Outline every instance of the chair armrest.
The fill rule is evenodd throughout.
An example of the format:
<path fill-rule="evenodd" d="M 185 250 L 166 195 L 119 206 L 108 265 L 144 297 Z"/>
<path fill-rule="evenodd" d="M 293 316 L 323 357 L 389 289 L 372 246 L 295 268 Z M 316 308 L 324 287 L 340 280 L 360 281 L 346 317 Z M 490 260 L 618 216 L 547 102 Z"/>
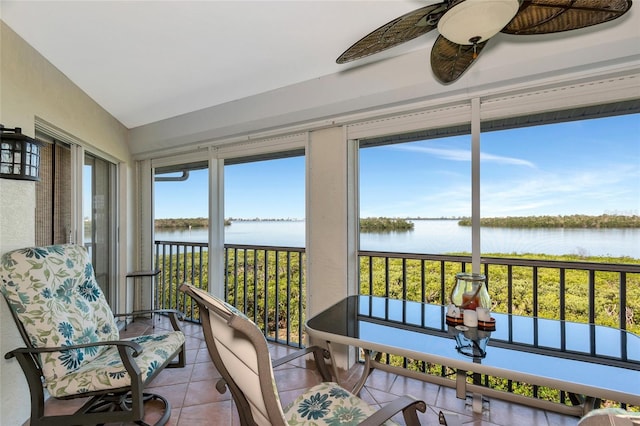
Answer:
<path fill-rule="evenodd" d="M 41 389 L 42 385 L 42 377 L 43 373 L 38 359 L 37 354 L 41 353 L 58 352 L 89 347 L 102 346 L 109 345 L 116 346 L 123 365 L 131 380 L 131 393 L 135 395 L 139 394 L 143 390 L 142 379 L 142 375 L 140 369 L 133 359 L 143 351 L 142 347 L 137 343 L 129 341 L 106 341 L 102 342 L 97 342 L 59 347 L 32 348 L 24 347 L 15 349 L 5 354 L 4 359 L 16 358 L 24 373 L 30 389 Z"/>
<path fill-rule="evenodd" d="M 319 346 L 311 346 L 296 351 L 285 356 L 272 361 L 273 368 L 280 366 L 308 354 L 313 353 L 315 363 L 319 373 L 320 373 L 324 382 L 331 381 L 331 375 L 327 366 L 324 360 L 330 358 L 329 352 L 325 349 Z"/>
<path fill-rule="evenodd" d="M 59 352 L 90 347 L 103 346 L 109 346 L 128 347 L 134 350 L 132 354 L 136 358 L 143 350 L 142 348 L 138 343 L 130 341 L 104 341 L 57 347 L 43 347 L 39 348 L 35 347 L 30 348 L 28 347 L 17 348 L 5 354 L 5 359 L 10 359 L 14 357 L 19 353 L 24 353 L 33 354 L 55 352 Z"/>
<path fill-rule="evenodd" d="M 417 415 L 417 410 L 424 413 L 426 410 L 426 406 L 425 402 L 408 395 L 403 395 L 384 406 L 358 425 L 365 426 L 377 426 L 381 425 L 396 414 L 402 411 L 405 421 L 408 426 L 420 425 Z"/>

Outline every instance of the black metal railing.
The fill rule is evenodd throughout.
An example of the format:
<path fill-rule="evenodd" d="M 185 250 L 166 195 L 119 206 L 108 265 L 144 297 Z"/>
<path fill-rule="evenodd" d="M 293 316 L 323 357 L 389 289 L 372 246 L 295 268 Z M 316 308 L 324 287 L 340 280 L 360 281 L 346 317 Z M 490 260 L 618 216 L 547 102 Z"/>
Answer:
<path fill-rule="evenodd" d="M 180 284 L 188 282 L 199 288 L 208 289 L 208 243 L 161 241 L 155 241 L 155 267 L 162 271 L 156 279 L 155 298 L 155 306 L 160 309 L 177 309 L 183 312 L 186 320 L 199 322 L 199 317 L 196 304 L 183 293 L 179 291 Z"/>
<path fill-rule="evenodd" d="M 303 335 L 304 313 L 306 308 L 304 262 L 305 248 L 237 245 L 225 244 L 225 300 L 253 319 L 269 340 L 295 347 L 303 347 Z M 188 296 L 178 291 L 179 286 L 184 282 L 188 282 L 199 288 L 208 289 L 208 243 L 155 241 L 155 266 L 162 271 L 156 286 L 156 303 L 159 308 L 178 309 L 185 313 L 185 319 L 189 321 L 200 322 L 198 308 Z"/>
<path fill-rule="evenodd" d="M 640 333 L 640 322 L 636 316 L 640 311 L 640 264 L 622 264 L 493 257 L 481 257 L 482 272 L 487 278 L 487 287 L 492 300 L 492 311 L 602 325 Z M 360 251 L 360 293 L 445 305 L 449 303 L 449 294 L 455 283 L 455 273 L 471 270 L 471 256 L 407 254 L 384 252 Z"/>
<path fill-rule="evenodd" d="M 306 310 L 305 279 L 305 248 L 262 246 L 232 245 L 225 244 L 225 294 L 227 301 L 250 317 L 263 331 L 267 339 L 290 346 L 303 347 L 303 336 L 304 314 Z"/>
<path fill-rule="evenodd" d="M 492 311 L 604 325 L 640 334 L 640 264 L 621 264 L 492 257 L 482 257 L 482 271 L 487 277 L 488 288 L 493 304 Z M 227 300 L 254 320 L 264 330 L 266 337 L 295 346 L 301 346 L 305 311 L 305 248 L 226 244 L 225 249 L 225 296 Z M 360 293 L 437 304 L 447 304 L 456 273 L 471 270 L 471 257 L 464 255 L 437 255 L 360 251 Z M 180 284 L 186 281 L 208 290 L 207 243 L 156 241 L 156 267 L 162 270 L 156 290 L 156 300 L 159 307 L 183 309 L 190 320 L 199 321 L 195 306 L 177 290 Z"/>

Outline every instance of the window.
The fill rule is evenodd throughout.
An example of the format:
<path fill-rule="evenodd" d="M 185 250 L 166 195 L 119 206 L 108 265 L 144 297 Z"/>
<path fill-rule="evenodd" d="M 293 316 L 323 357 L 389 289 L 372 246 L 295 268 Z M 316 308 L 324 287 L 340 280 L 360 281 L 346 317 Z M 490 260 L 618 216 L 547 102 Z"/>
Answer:
<path fill-rule="evenodd" d="M 518 216 L 607 215 L 638 215 L 640 208 L 640 100 L 481 122 L 480 201 L 482 219 Z M 471 140 L 469 125 L 360 140 L 359 201 L 361 218 L 378 217 L 407 219 L 415 225 L 412 231 L 360 233 L 360 250 L 438 254 L 471 252 L 471 222 L 458 223 L 458 219 L 471 217 Z M 597 237 L 583 230 L 560 228 L 552 231 L 512 229 L 484 226 L 481 230 L 481 254 L 525 253 L 628 256 L 640 258 L 637 229 L 593 230 L 608 235 Z"/>
<path fill-rule="evenodd" d="M 169 169 L 156 169 L 154 192 L 155 239 L 166 241 L 183 241 L 203 243 L 208 243 L 208 169 L 206 165 L 197 167 L 186 165 Z M 190 221 L 174 222 L 170 223 L 170 219 L 191 219 Z"/>
<path fill-rule="evenodd" d="M 83 243 L 87 249 L 93 264 L 97 280 L 111 306 L 115 306 L 116 294 L 117 264 L 115 254 L 117 238 L 117 198 L 116 189 L 117 165 L 87 151 L 71 136 L 44 123 L 36 122 L 36 138 L 44 143 L 41 156 L 41 180 L 36 183 L 36 213 L 35 245 L 45 245 L 71 243 Z"/>
<path fill-rule="evenodd" d="M 411 139 L 410 135 L 388 138 L 389 143 L 365 141 L 361 142 L 360 159 L 360 218 L 388 218 L 405 220 L 413 225 L 412 229 L 404 230 L 393 228 L 389 231 L 375 230 L 371 232 L 361 227 L 360 250 L 439 254 L 471 251 L 471 233 L 469 228 L 458 227 L 458 219 L 471 216 L 471 137 L 464 135 L 406 141 Z"/>
<path fill-rule="evenodd" d="M 640 215 L 640 113 L 567 121 L 483 132 L 481 139 L 481 200 L 482 218 L 512 218 L 510 223 L 482 223 L 482 253 L 548 254 L 557 255 L 632 257 L 640 258 L 638 229 L 629 229 L 615 217 Z M 581 216 L 591 216 L 589 223 L 581 224 Z M 515 221 L 519 217 L 529 218 L 522 221 Z"/>
<path fill-rule="evenodd" d="M 68 145 L 38 133 L 37 138 L 44 143 L 41 152 L 41 160 L 40 181 L 36 183 L 36 219 L 35 244 L 39 246 L 66 243 L 72 240 L 73 227 L 71 210 L 72 206 L 71 200 L 72 194 L 71 169 L 71 151 Z"/>
<path fill-rule="evenodd" d="M 97 281 L 110 304 L 114 306 L 115 301 L 114 282 L 117 271 L 115 267 L 116 228 L 114 220 L 116 216 L 115 181 L 116 166 L 110 162 L 89 153 L 85 153 L 83 172 L 83 210 L 84 244 L 90 255 Z"/>
<path fill-rule="evenodd" d="M 225 165 L 225 218 L 231 222 L 225 228 L 225 243 L 299 247 L 305 247 L 305 158 L 300 156 Z"/>

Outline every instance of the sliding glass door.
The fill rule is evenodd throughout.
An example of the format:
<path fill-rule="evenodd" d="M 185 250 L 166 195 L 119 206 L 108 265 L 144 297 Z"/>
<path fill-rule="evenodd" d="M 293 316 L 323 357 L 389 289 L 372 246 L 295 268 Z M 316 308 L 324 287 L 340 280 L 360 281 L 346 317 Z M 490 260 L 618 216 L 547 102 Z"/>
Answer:
<path fill-rule="evenodd" d="M 115 253 L 116 227 L 114 218 L 116 217 L 115 187 L 116 165 L 89 153 L 85 153 L 84 158 L 82 185 L 82 194 L 84 237 L 84 243 L 88 250 L 94 267 L 96 278 L 110 305 L 114 306 L 115 300 L 115 270 L 116 260 Z"/>

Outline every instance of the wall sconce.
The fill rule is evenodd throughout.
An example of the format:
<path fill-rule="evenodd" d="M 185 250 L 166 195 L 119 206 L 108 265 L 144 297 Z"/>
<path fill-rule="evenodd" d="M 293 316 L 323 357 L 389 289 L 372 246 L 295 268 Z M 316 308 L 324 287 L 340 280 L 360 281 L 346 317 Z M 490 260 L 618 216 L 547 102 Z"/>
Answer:
<path fill-rule="evenodd" d="M 39 181 L 40 157 L 40 148 L 43 144 L 21 133 L 21 128 L 6 128 L 0 124 L 0 178 Z"/>

